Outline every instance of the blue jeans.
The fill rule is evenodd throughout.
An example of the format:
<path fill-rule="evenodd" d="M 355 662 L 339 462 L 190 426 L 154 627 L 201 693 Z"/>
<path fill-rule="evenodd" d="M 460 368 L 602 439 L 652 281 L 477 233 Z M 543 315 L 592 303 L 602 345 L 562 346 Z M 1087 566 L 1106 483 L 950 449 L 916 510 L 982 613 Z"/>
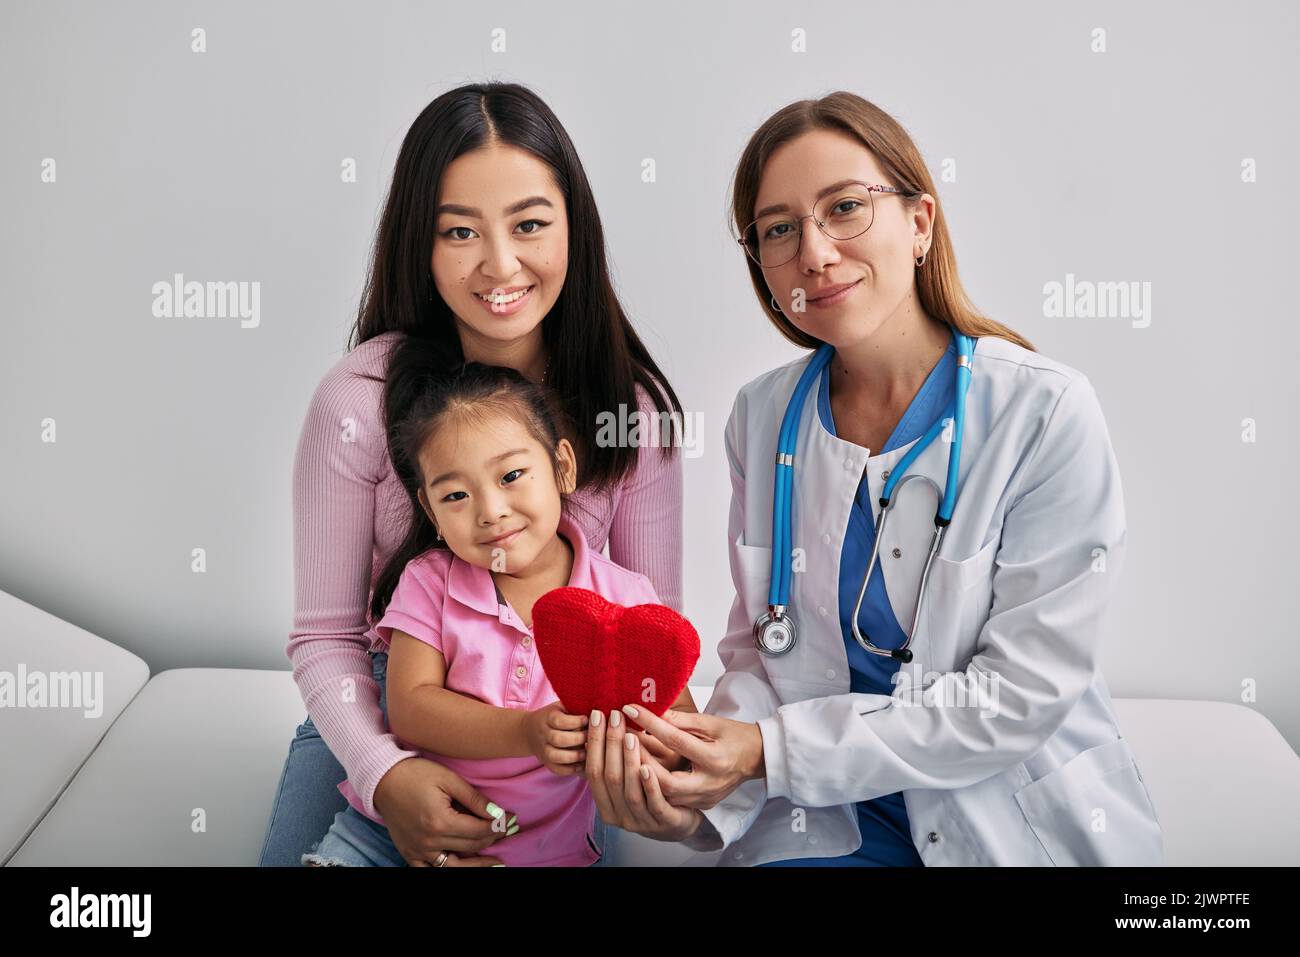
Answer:
<path fill-rule="evenodd" d="M 301 866 L 304 854 L 315 853 L 343 860 L 400 866 L 404 863 L 385 827 L 354 811 L 336 788 L 346 777 L 346 772 L 320 736 L 310 717 L 297 727 L 283 769 L 258 866 Z M 593 828 L 602 856 L 593 866 L 607 866 L 618 828 L 609 828 L 596 813 Z M 380 703 L 386 718 L 386 681 L 387 653 L 372 654 L 372 675 L 380 689 Z"/>

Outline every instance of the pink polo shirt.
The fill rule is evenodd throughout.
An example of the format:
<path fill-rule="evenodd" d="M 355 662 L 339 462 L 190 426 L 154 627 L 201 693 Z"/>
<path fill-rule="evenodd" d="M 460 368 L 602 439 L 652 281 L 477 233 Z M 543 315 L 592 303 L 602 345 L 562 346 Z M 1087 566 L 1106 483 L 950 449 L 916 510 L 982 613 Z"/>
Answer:
<path fill-rule="evenodd" d="M 446 688 L 497 707 L 534 710 L 558 700 L 541 666 L 531 631 L 508 604 L 499 604 L 490 571 L 464 561 L 446 549 L 431 549 L 407 564 L 383 617 L 376 625 L 371 651 L 387 651 L 394 627 L 440 650 L 447 662 Z M 464 759 L 420 751 L 463 777 L 499 806 L 518 816 L 519 832 L 496 842 L 483 852 L 511 866 L 588 866 L 599 858 L 588 841 L 596 810 L 584 777 L 554 775 L 534 757 Z M 590 548 L 578 524 L 563 513 L 557 531 L 570 542 L 574 551 L 570 585 L 589 589 L 616 603 L 627 606 L 661 602 L 647 577 L 620 566 Z M 346 779 L 338 788 L 356 810 L 366 813 L 359 798 Z"/>

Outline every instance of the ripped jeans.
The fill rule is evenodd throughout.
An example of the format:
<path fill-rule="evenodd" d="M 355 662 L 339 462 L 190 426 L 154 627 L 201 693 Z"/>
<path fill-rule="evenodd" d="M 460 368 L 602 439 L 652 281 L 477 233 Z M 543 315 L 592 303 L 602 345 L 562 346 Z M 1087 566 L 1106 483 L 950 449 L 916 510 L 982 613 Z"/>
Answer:
<path fill-rule="evenodd" d="M 406 862 L 394 844 L 387 828 L 365 816 L 349 805 L 336 814 L 333 822 L 324 836 L 310 851 L 301 855 L 300 862 L 304 865 L 327 866 L 405 866 Z M 593 828 L 598 843 L 591 846 L 602 856 L 593 866 L 608 866 L 610 841 L 618 829 L 608 827 L 596 813 Z M 387 721 L 386 674 L 388 656 L 386 652 L 371 653 L 373 678 L 379 686 L 381 708 Z M 490 846 L 483 853 L 488 856 L 492 854 Z"/>

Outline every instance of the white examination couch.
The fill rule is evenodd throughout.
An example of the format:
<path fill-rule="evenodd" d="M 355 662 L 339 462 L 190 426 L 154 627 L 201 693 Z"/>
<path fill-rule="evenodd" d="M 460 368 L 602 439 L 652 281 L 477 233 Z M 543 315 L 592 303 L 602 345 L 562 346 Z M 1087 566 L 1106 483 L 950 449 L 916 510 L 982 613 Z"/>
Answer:
<path fill-rule="evenodd" d="M 133 654 L 0 591 L 0 671 L 103 673 L 103 713 L 94 718 L 68 708 L 0 708 L 0 863 L 8 865 L 256 865 L 289 740 L 306 713 L 290 672 L 212 668 L 176 669 L 151 676 L 145 663 Z M 1168 866 L 1300 865 L 1300 759 L 1269 720 L 1246 706 L 1218 702 L 1116 698 L 1121 729 L 1133 747 L 1162 824 Z M 712 865 L 718 857 L 622 833 L 611 856 L 614 865 Z M 206 829 L 196 834 L 190 825 L 194 808 L 204 809 Z M 694 699 L 703 708 L 711 689 L 693 686 Z"/>

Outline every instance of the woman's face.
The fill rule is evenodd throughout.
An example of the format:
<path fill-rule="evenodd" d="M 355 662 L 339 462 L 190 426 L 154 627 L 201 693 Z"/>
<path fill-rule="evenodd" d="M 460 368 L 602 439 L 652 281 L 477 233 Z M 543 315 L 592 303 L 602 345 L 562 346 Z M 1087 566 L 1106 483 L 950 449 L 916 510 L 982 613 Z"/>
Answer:
<path fill-rule="evenodd" d="M 534 331 L 559 297 L 567 271 L 568 231 L 567 208 L 547 166 L 530 153 L 510 146 L 490 145 L 458 157 L 445 170 L 438 200 L 430 269 L 437 290 L 455 315 L 462 342 L 467 336 L 505 342 L 521 339 Z"/>
<path fill-rule="evenodd" d="M 787 318 L 799 329 L 840 349 L 869 338 L 915 296 L 915 256 L 929 247 L 934 198 L 925 193 L 913 209 L 898 194 L 871 194 L 874 217 L 868 230 L 855 238 L 837 241 L 818 228 L 809 215 L 821 197 L 823 206 L 837 201 L 839 193 L 818 194 L 847 180 L 898 187 L 878 166 L 873 153 L 852 136 L 838 131 L 816 129 L 787 142 L 771 154 L 762 173 L 753 214 L 756 219 L 782 207 L 793 218 L 804 217 L 797 255 L 786 264 L 763 270 L 768 287 Z"/>
<path fill-rule="evenodd" d="M 449 418 L 427 440 L 418 457 L 424 484 L 418 494 L 421 505 L 451 550 L 463 560 L 495 571 L 513 574 L 529 567 L 554 540 L 562 509 L 560 492 L 572 492 L 577 469 L 570 442 L 561 438 L 557 451 L 563 480 L 558 486 L 552 456 L 515 417 L 497 413 L 460 420 Z"/>

